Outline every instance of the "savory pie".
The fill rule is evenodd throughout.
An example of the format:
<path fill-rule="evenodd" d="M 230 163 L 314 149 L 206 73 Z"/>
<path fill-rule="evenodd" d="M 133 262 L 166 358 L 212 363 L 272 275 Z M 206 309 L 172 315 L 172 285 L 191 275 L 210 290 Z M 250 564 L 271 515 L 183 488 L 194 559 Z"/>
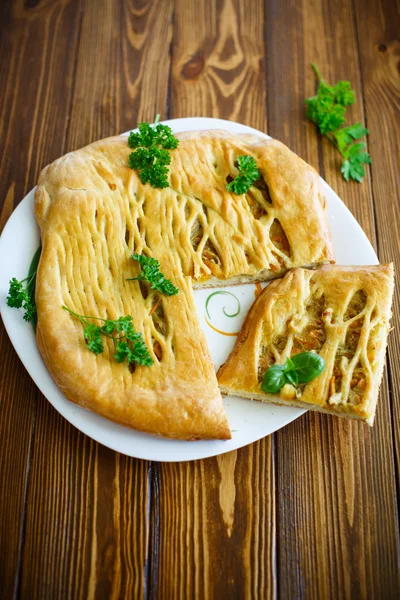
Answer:
<path fill-rule="evenodd" d="M 283 279 L 271 283 L 259 296 L 251 308 L 232 352 L 217 374 L 221 392 L 262 401 L 300 407 L 363 420 L 372 425 L 384 364 L 393 290 L 393 265 L 364 267 L 325 266 L 315 271 L 300 268 L 290 271 Z M 283 365 L 288 357 L 309 351 L 318 353 L 325 361 L 325 371 L 308 383 L 295 386 L 287 382 L 276 395 L 262 392 L 260 385 L 267 369 L 275 364 Z"/>
<path fill-rule="evenodd" d="M 171 153 L 169 187 L 161 190 L 142 184 L 137 172 L 127 167 L 130 150 L 124 137 L 104 139 L 63 157 L 43 169 L 35 195 L 35 213 L 40 227 L 43 248 L 36 282 L 36 299 L 38 314 L 37 337 L 40 351 L 53 377 L 67 398 L 112 420 L 146 432 L 182 439 L 229 438 L 230 432 L 213 367 L 197 317 L 191 286 L 212 286 L 276 278 L 296 266 L 314 266 L 334 261 L 326 216 L 326 204 L 317 173 L 282 144 L 247 135 L 234 136 L 219 131 L 178 134 L 179 147 Z M 107 339 L 103 354 L 95 355 L 86 349 L 80 322 L 61 309 L 62 304 L 77 313 L 110 319 L 131 314 L 136 330 L 141 332 L 155 362 L 152 367 L 137 366 L 134 371 L 114 360 L 114 343 Z M 162 272 L 180 291 L 170 298 L 151 290 L 144 282 L 126 280 L 138 274 L 138 267 L 130 257 L 133 252 L 157 258 Z M 237 175 L 236 158 L 245 154 L 255 158 L 261 176 L 244 196 L 228 193 L 225 184 Z"/>

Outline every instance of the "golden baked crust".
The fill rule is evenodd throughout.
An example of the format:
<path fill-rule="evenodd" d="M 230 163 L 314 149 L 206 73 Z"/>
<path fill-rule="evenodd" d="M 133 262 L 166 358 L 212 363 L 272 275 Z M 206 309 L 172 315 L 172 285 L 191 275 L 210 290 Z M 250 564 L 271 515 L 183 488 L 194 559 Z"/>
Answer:
<path fill-rule="evenodd" d="M 43 249 L 37 277 L 36 298 L 38 313 L 37 337 L 39 348 L 54 379 L 68 398 L 115 421 L 143 431 L 176 438 L 230 438 L 230 432 L 213 368 L 197 318 L 192 289 L 192 280 L 199 286 L 277 277 L 293 266 L 323 263 L 334 259 L 325 215 L 325 202 L 316 172 L 277 141 L 266 142 L 252 136 L 232 136 L 223 132 L 179 134 L 180 146 L 171 153 L 170 187 L 161 191 L 141 183 L 136 172 L 127 167 L 129 151 L 125 137 L 105 139 L 63 157 L 42 170 L 35 196 L 35 213 L 40 226 Z M 79 322 L 60 308 L 63 304 L 77 313 L 114 319 L 131 313 L 136 330 L 143 332 L 144 339 L 155 361 L 152 367 L 137 366 L 134 373 L 113 359 L 113 342 L 107 341 L 103 354 L 97 356 L 87 351 Z M 132 252 L 145 253 L 160 260 L 160 270 L 181 290 L 175 297 L 165 297 L 147 289 L 146 285 L 125 279 L 138 274 L 138 267 L 130 258 Z M 240 154 L 253 155 L 266 182 L 252 188 L 246 196 L 236 196 L 225 191 L 227 177 L 236 175 L 235 161 Z"/>
<path fill-rule="evenodd" d="M 393 264 L 367 267 L 325 266 L 317 270 L 296 269 L 288 273 L 284 278 L 269 285 L 260 295 L 251 308 L 232 352 L 225 364 L 219 370 L 217 376 L 221 392 L 253 399 L 300 407 L 373 422 L 380 383 L 383 371 L 393 292 Z M 295 389 L 290 385 L 285 386 L 278 395 L 264 393 L 259 386 L 265 371 L 274 363 L 283 364 L 287 358 L 301 352 L 314 350 L 325 359 L 326 367 L 322 374 L 310 382 Z"/>

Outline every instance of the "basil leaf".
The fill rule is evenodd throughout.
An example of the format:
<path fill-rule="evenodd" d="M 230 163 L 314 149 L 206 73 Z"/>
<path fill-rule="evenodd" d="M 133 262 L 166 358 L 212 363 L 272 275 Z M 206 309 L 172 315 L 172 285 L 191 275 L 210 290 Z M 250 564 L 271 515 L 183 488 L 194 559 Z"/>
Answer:
<path fill-rule="evenodd" d="M 272 366 L 265 372 L 261 385 L 261 389 L 266 393 L 270 393 L 274 394 L 278 393 L 283 386 L 286 382 L 286 376 L 284 366 L 276 364 Z"/>
<path fill-rule="evenodd" d="M 288 357 L 285 362 L 284 367 L 286 373 L 295 369 L 295 366 L 293 362 L 290 357 Z"/>
<path fill-rule="evenodd" d="M 297 386 L 298 382 L 298 375 L 296 371 L 297 370 L 287 370 L 289 371 L 285 371 L 285 374 L 287 379 L 292 385 Z"/>
<path fill-rule="evenodd" d="M 299 383 L 306 383 L 314 379 L 324 371 L 326 365 L 324 359 L 319 355 L 312 352 L 304 352 L 296 355 L 291 358 L 295 370 L 297 374 Z"/>

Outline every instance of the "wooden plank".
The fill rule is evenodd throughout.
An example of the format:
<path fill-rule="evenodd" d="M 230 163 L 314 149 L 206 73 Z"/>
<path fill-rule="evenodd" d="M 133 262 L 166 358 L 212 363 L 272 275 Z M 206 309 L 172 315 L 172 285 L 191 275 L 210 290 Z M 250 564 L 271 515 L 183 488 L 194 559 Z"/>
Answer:
<path fill-rule="evenodd" d="M 157 579 L 150 580 L 152 597 L 167 598 L 226 598 L 274 597 L 275 520 L 273 455 L 272 436 L 247 447 L 215 458 L 188 463 L 164 464 L 160 465 L 159 484 L 156 500 L 160 508 L 159 556 Z"/>
<path fill-rule="evenodd" d="M 15 207 L 35 183 L 41 167 L 63 153 L 64 134 L 70 97 L 70 81 L 76 44 L 76 32 L 79 20 L 73 5 L 67 1 L 58 1 L 37 7 L 32 3 L 2 3 L 0 67 L 0 155 L 2 159 L 0 187 L 0 232 Z M 1 407 L 0 430 L 0 479 L 2 483 L 0 491 L 0 580 L 3 598 L 10 598 L 17 586 L 24 518 L 24 508 L 30 464 L 29 458 L 35 423 L 36 402 L 38 391 L 16 354 L 1 322 L 0 329 L 0 399 Z M 65 80 L 64 88 L 51 85 L 53 74 L 58 70 Z"/>
<path fill-rule="evenodd" d="M 227 0 L 217 3 L 210 0 L 203 2 L 190 2 L 179 0 L 175 4 L 174 28 L 170 116 L 178 117 L 193 116 L 202 116 L 222 118 L 239 121 L 265 131 L 266 124 L 265 103 L 266 102 L 264 48 L 262 36 L 263 8 L 257 0 L 244 1 Z"/>
<path fill-rule="evenodd" d="M 157 112 L 164 118 L 167 99 L 169 70 L 170 66 L 169 51 L 172 28 L 172 5 L 170 1 L 157 0 L 147 3 L 137 0 L 116 2 L 83 0 L 84 9 L 71 114 L 67 138 L 67 150 L 72 150 L 99 139 L 126 131 L 137 126 L 138 121 L 153 121 Z"/>
<path fill-rule="evenodd" d="M 378 4 L 372 2 L 355 0 L 356 23 L 360 49 L 360 59 L 366 114 L 370 131 L 369 146 L 372 159 L 372 189 L 375 201 L 375 212 L 378 231 L 378 255 L 382 262 L 394 261 L 396 274 L 400 273 L 400 250 L 399 246 L 400 234 L 399 206 L 400 174 L 399 166 L 400 146 L 400 42 L 399 38 L 400 24 L 400 5 L 386 0 Z M 400 369 L 400 299 L 397 285 L 397 290 L 394 298 L 392 323 L 394 330 L 389 338 L 389 368 L 393 429 L 395 444 L 398 499 L 400 495 L 400 381 L 399 377 Z"/>
<path fill-rule="evenodd" d="M 167 598 L 274 597 L 275 522 L 273 442 L 271 436 L 246 448 L 215 458 L 190 463 L 158 465 L 152 503 L 159 506 L 159 527 L 154 529 L 152 537 L 158 550 L 151 558 L 149 592 L 152 597 Z M 263 27 L 264 14 L 261 3 L 255 0 L 248 2 L 190 2 L 179 0 L 175 4 L 170 117 L 203 116 L 221 117 L 246 123 L 262 130 L 266 129 Z"/>
<path fill-rule="evenodd" d="M 277 434 L 277 474 L 278 513 L 277 530 L 279 590 L 282 597 L 318 597 L 325 598 L 348 597 L 394 597 L 399 590 L 397 586 L 398 545 L 391 419 L 387 383 L 385 379 L 382 389 L 376 424 L 372 431 L 363 425 L 310 413 Z M 268 59 L 268 89 L 269 133 L 285 142 L 319 170 L 339 194 L 359 221 L 374 245 L 375 229 L 369 172 L 362 185 L 343 182 L 337 155 L 325 138 L 319 144 L 315 127 L 304 118 L 304 98 L 314 94 L 315 83 L 310 63 L 315 61 L 327 81 L 335 82 L 340 79 L 349 79 L 355 88 L 358 102 L 349 112 L 349 120 L 364 121 L 361 84 L 352 3 L 348 1 L 321 3 L 272 1 L 268 3 L 266 32 Z"/>
<path fill-rule="evenodd" d="M 94 442 L 70 425 L 45 401 L 39 401 L 27 507 L 27 518 L 21 577 L 21 597 L 40 598 L 103 598 L 142 597 L 144 588 L 144 567 L 147 549 L 147 526 L 148 462 L 124 457 Z"/>
<path fill-rule="evenodd" d="M 0 462 L 0 475 L 2 483 L 0 494 L 0 511 L 1 515 L 0 524 L 0 579 L 5 599 L 12 597 L 19 560 L 26 491 L 27 473 L 31 440 L 34 423 L 35 401 L 36 392 L 35 387 L 11 345 L 2 322 L 0 326 L 0 352 L 2 359 L 0 363 L 0 402 L 1 406 L 0 431 L 0 450 L 2 458 Z"/>
<path fill-rule="evenodd" d="M 119 598 L 144 597 L 148 537 L 148 462 L 123 457 L 103 447 L 81 434 L 58 415 L 44 398 L 39 397 L 26 512 L 26 534 L 23 547 L 20 582 L 20 597 L 39 598 Z M 156 108 L 163 109 L 166 99 L 169 48 L 171 21 L 171 6 L 165 1 L 146 3 L 129 1 L 116 3 L 105 0 L 94 2 L 88 0 L 81 3 L 81 23 L 70 116 L 66 137 L 66 151 L 78 147 L 97 139 L 134 126 L 138 120 L 152 119 Z M 60 70 L 59 77 L 49 82 L 52 86 L 61 86 L 64 76 Z M 164 63 L 155 59 L 160 56 L 167 57 Z"/>

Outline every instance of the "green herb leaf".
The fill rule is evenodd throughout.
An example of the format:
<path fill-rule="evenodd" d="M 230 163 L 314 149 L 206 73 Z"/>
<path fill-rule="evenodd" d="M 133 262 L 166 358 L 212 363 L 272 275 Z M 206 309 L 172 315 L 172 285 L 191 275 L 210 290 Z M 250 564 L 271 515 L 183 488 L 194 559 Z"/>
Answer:
<path fill-rule="evenodd" d="M 121 341 L 117 343 L 116 352 L 114 356 L 117 362 L 122 362 L 127 358 L 129 363 L 133 363 L 135 362 L 143 366 L 151 366 L 154 362 L 142 337 L 142 334 L 138 332 L 133 332 L 130 337 L 126 337 L 130 341 L 135 340 L 131 347 L 127 341 Z"/>
<path fill-rule="evenodd" d="M 127 280 L 134 280 L 145 281 L 149 283 L 152 289 L 157 290 L 169 296 L 177 294 L 179 290 L 159 271 L 159 261 L 151 257 L 149 257 L 135 253 L 130 257 L 140 263 L 141 267 L 141 272 L 137 277 L 129 278 Z"/>
<path fill-rule="evenodd" d="M 128 166 L 133 169 L 138 171 L 140 179 L 143 184 L 150 183 L 151 187 L 162 189 L 168 187 L 168 166 L 171 161 L 169 150 L 178 148 L 179 141 L 174 135 L 170 127 L 160 124 L 153 127 L 148 123 L 140 123 L 138 127 L 139 131 L 130 133 L 128 139 L 128 146 L 135 150 L 128 156 Z"/>
<path fill-rule="evenodd" d="M 356 124 L 343 128 L 333 133 L 335 137 L 340 151 L 345 152 L 348 145 L 353 143 L 353 141 L 358 139 L 369 133 L 367 129 L 360 123 L 356 123 Z"/>
<path fill-rule="evenodd" d="M 345 107 L 339 103 L 336 102 L 334 88 L 328 85 L 322 80 L 321 81 L 318 88 L 317 95 L 306 100 L 306 116 L 319 127 L 321 133 L 324 134 L 331 132 L 339 128 L 345 121 Z"/>
<path fill-rule="evenodd" d="M 106 334 L 110 335 L 113 333 L 115 326 L 115 321 L 111 320 L 107 320 L 101 328 L 101 331 Z"/>
<path fill-rule="evenodd" d="M 149 257 L 145 255 L 141 255 L 137 253 L 135 253 L 130 257 L 139 262 L 142 267 L 153 267 L 158 268 L 159 266 L 159 261 L 153 257 Z"/>
<path fill-rule="evenodd" d="M 361 183 L 365 173 L 363 164 L 370 164 L 371 160 L 370 155 L 364 151 L 365 144 L 359 143 L 349 147 L 345 155 L 347 156 L 342 165 L 341 171 L 347 182 L 351 178 Z"/>
<path fill-rule="evenodd" d="M 252 185 L 260 176 L 255 159 L 253 157 L 246 155 L 240 155 L 237 160 L 239 173 L 234 180 L 227 184 L 226 189 L 230 192 L 240 195 L 246 193 Z"/>
<path fill-rule="evenodd" d="M 149 183 L 153 188 L 163 189 L 169 186 L 168 177 L 168 170 L 165 166 L 155 165 L 153 166 L 145 168 L 140 171 L 140 179 L 143 184 Z"/>
<path fill-rule="evenodd" d="M 296 386 L 300 383 L 307 383 L 322 373 L 325 368 L 325 360 L 320 356 L 312 352 L 303 352 L 286 359 L 285 365 L 276 364 L 267 369 L 262 379 L 261 388 L 264 392 L 268 393 L 277 394 L 286 383 Z"/>
<path fill-rule="evenodd" d="M 41 252 L 41 247 L 39 247 L 34 256 L 31 262 L 28 273 L 28 277 L 20 281 L 13 277 L 10 282 L 9 292 L 6 300 L 7 306 L 18 308 L 23 308 L 24 312 L 23 316 L 24 320 L 31 323 L 34 329 L 36 328 L 37 318 L 37 312 L 35 300 L 35 294 L 36 274 Z"/>
<path fill-rule="evenodd" d="M 346 181 L 352 179 L 361 182 L 365 174 L 363 164 L 371 162 L 369 154 L 364 151 L 365 145 L 353 142 L 368 134 L 368 130 L 360 123 L 341 128 L 345 121 L 346 107 L 354 103 L 355 95 L 349 81 L 339 81 L 335 86 L 330 86 L 324 81 L 314 63 L 312 66 L 319 80 L 319 85 L 316 95 L 305 100 L 306 108 L 306 116 L 317 125 L 321 134 L 326 135 L 339 151 L 344 159 L 341 169 L 342 174 Z"/>
<path fill-rule="evenodd" d="M 353 104 L 355 100 L 355 94 L 351 87 L 350 81 L 339 81 L 334 87 L 333 89 L 335 100 L 338 104 L 340 104 L 345 107 L 349 106 Z"/>
<path fill-rule="evenodd" d="M 285 362 L 284 367 L 285 372 L 287 372 L 294 369 L 294 364 L 290 357 L 288 357 Z"/>
<path fill-rule="evenodd" d="M 120 318 L 113 322 L 117 331 L 121 332 L 125 331 L 125 333 L 129 332 L 134 329 L 133 328 L 132 317 L 129 315 Z"/>
<path fill-rule="evenodd" d="M 24 315 L 23 317 L 25 321 L 30 322 L 35 325 L 36 323 L 37 317 L 37 313 L 36 304 L 30 300 L 31 301 L 25 303 L 24 308 Z"/>
<path fill-rule="evenodd" d="M 297 372 L 294 370 L 285 370 L 285 372 L 286 378 L 288 382 L 295 386 L 297 386 L 299 382 Z"/>
<path fill-rule="evenodd" d="M 131 363 L 135 362 L 143 366 L 150 366 L 154 363 L 153 359 L 150 355 L 146 346 L 145 342 L 141 339 L 140 339 L 134 343 L 132 348 L 129 353 L 128 358 L 129 362 Z"/>
<path fill-rule="evenodd" d="M 328 99 L 322 100 L 315 97 L 306 102 L 308 107 L 307 116 L 310 120 L 317 124 L 322 134 L 334 131 L 345 122 L 345 108 L 340 105 L 335 105 L 333 99 Z"/>
<path fill-rule="evenodd" d="M 78 319 L 84 326 L 84 337 L 87 343 L 87 348 L 93 353 L 98 354 L 102 353 L 104 349 L 102 335 L 109 337 L 116 343 L 116 351 L 114 355 L 115 359 L 120 363 L 127 359 L 129 363 L 137 363 L 144 366 L 151 366 L 154 362 L 148 350 L 141 333 L 135 331 L 132 321 L 132 317 L 129 315 L 113 320 L 104 319 L 97 317 L 80 315 L 63 305 L 62 308 Z M 103 326 L 95 325 L 87 320 L 92 319 L 103 322 Z M 119 335 L 114 337 L 112 334 L 115 330 Z"/>
<path fill-rule="evenodd" d="M 179 144 L 179 140 L 175 137 L 171 128 L 165 125 L 159 124 L 155 127 L 155 143 L 161 146 L 165 149 L 176 149 Z"/>
<path fill-rule="evenodd" d="M 25 280 L 19 281 L 15 278 L 12 278 L 10 282 L 9 292 L 6 301 L 8 306 L 17 308 L 21 308 L 23 304 L 27 301 L 27 294 L 23 284 Z"/>
<path fill-rule="evenodd" d="M 118 342 L 116 346 L 116 351 L 114 355 L 114 359 L 115 358 L 117 362 L 121 363 L 129 356 L 130 350 L 127 342 L 125 341 L 121 341 L 123 342 Z"/>
<path fill-rule="evenodd" d="M 268 369 L 264 375 L 262 381 L 261 385 L 261 389 L 266 393 L 277 394 L 287 381 L 285 371 L 283 365 L 275 364 Z"/>
<path fill-rule="evenodd" d="M 350 146 L 347 151 L 347 156 L 354 159 L 358 157 L 364 150 L 365 146 L 365 143 L 360 142 L 362 143 L 356 143 Z"/>
<path fill-rule="evenodd" d="M 102 353 L 104 349 L 103 344 L 101 337 L 101 329 L 99 326 L 89 323 L 84 328 L 84 337 L 87 343 L 87 348 L 92 352 L 96 354 Z"/>
<path fill-rule="evenodd" d="M 314 379 L 324 371 L 325 367 L 325 360 L 319 355 L 312 352 L 304 352 L 293 356 L 291 360 L 294 366 L 294 369 L 297 375 L 299 383 L 306 383 Z"/>
<path fill-rule="evenodd" d="M 350 164 L 349 160 L 346 159 L 342 164 L 341 169 L 341 171 L 345 180 L 348 182 L 350 178 Z"/>
<path fill-rule="evenodd" d="M 142 146 L 148 148 L 153 144 L 154 136 L 154 131 L 150 124 L 143 122 L 138 125 L 138 132 L 130 132 L 128 139 L 128 146 L 133 149 L 138 148 Z"/>
<path fill-rule="evenodd" d="M 252 185 L 252 180 L 247 177 L 247 176 L 239 174 L 234 180 L 227 184 L 226 189 L 230 192 L 239 195 L 245 194 Z"/>
<path fill-rule="evenodd" d="M 260 174 L 258 170 L 256 162 L 254 158 L 247 155 L 243 155 L 238 157 L 237 161 L 240 172 L 248 177 L 253 180 L 259 179 Z"/>

